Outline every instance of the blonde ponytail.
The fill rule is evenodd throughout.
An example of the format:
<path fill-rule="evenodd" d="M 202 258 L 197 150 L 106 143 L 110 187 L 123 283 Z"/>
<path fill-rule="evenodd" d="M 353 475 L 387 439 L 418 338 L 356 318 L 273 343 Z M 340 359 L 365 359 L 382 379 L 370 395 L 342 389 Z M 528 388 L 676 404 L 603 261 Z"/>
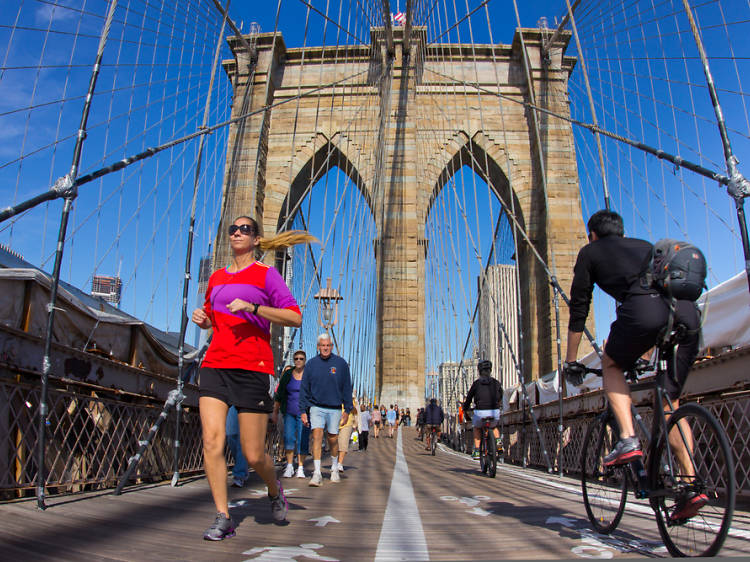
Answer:
<path fill-rule="evenodd" d="M 259 244 L 260 248 L 263 252 L 305 243 L 319 243 L 319 239 L 305 231 L 296 230 L 282 232 L 270 238 L 260 238 Z"/>

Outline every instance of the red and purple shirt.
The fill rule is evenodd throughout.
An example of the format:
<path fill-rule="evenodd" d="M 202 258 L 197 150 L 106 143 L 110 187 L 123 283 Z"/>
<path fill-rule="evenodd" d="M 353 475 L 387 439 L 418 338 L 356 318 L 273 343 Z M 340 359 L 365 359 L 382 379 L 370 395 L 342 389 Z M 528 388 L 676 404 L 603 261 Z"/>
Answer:
<path fill-rule="evenodd" d="M 226 305 L 238 298 L 247 302 L 276 308 L 293 310 L 299 314 L 300 310 L 295 300 L 278 271 L 274 268 L 260 262 L 255 262 L 249 266 L 235 273 L 231 273 L 225 268 L 219 269 L 211 275 L 206 292 L 204 309 L 211 321 L 213 328 L 213 335 L 211 343 L 202 363 L 202 367 L 238 369 L 274 374 L 273 355 L 270 344 L 270 321 L 248 311 L 230 312 Z"/>

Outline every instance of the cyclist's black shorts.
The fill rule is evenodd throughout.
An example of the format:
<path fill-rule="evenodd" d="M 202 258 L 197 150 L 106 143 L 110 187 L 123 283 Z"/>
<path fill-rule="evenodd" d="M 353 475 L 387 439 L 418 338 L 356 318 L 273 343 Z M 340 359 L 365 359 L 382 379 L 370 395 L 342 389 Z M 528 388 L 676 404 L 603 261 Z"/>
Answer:
<path fill-rule="evenodd" d="M 624 370 L 632 368 L 639 357 L 655 345 L 659 334 L 668 321 L 669 308 L 665 298 L 658 294 L 630 295 L 617 309 L 617 316 L 611 327 L 604 351 Z M 691 301 L 676 301 L 676 322 L 684 323 L 690 332 L 680 342 L 677 353 L 676 380 L 668 376 L 665 384 L 668 395 L 673 399 L 678 398 L 686 381 L 690 367 L 698 353 L 700 317 L 696 305 Z"/>

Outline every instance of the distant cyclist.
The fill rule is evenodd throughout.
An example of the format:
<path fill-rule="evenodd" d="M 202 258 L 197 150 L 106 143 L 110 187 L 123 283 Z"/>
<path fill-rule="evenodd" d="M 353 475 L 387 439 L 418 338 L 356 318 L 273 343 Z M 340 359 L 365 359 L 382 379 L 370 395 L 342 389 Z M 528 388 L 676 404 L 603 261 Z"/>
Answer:
<path fill-rule="evenodd" d="M 433 427 L 436 429 L 436 439 L 439 439 L 441 434 L 441 426 L 444 420 L 444 413 L 441 407 L 437 404 L 437 400 L 435 398 L 431 398 L 429 403 L 424 410 L 424 430 L 427 436 L 427 443 L 426 450 L 430 450 L 431 446 L 431 431 Z"/>
<path fill-rule="evenodd" d="M 481 428 L 484 418 L 494 418 L 491 423 L 498 450 L 500 450 L 502 444 L 497 424 L 499 420 L 502 403 L 503 390 L 499 381 L 491 376 L 492 364 L 489 360 L 481 360 L 478 365 L 479 376 L 472 385 L 463 404 L 463 411 L 466 412 L 471 409 L 472 400 L 476 406 L 472 416 L 474 446 L 472 458 L 480 459 L 480 449 Z"/>
<path fill-rule="evenodd" d="M 654 346 L 669 317 L 669 306 L 666 298 L 642 281 L 642 275 L 652 251 L 652 245 L 647 241 L 624 237 L 623 217 L 611 211 L 601 210 L 592 215 L 587 224 L 590 242 L 580 250 L 575 266 L 570 298 L 570 316 L 565 371 L 566 379 L 574 385 L 581 384 L 584 369 L 576 360 L 583 330 L 590 306 L 594 284 L 618 301 L 616 320 L 612 323 L 602 358 L 603 388 L 620 429 L 620 439 L 603 461 L 606 466 L 624 464 L 642 457 L 641 445 L 635 433 L 631 409 L 632 402 L 629 388 L 622 371 L 632 368 L 640 357 Z M 699 313 L 693 301 L 677 300 L 675 307 L 676 323 L 682 323 L 688 328 L 680 342 L 675 357 L 666 358 L 670 363 L 676 359 L 676 380 L 666 377 L 666 390 L 673 409 L 679 407 L 679 398 L 691 365 L 697 355 L 700 328 Z M 693 516 L 708 500 L 705 494 L 696 492 L 670 516 L 675 520 Z M 678 435 L 670 435 L 670 442 L 675 449 L 684 474 L 689 478 L 693 472 L 689 455 Z"/>

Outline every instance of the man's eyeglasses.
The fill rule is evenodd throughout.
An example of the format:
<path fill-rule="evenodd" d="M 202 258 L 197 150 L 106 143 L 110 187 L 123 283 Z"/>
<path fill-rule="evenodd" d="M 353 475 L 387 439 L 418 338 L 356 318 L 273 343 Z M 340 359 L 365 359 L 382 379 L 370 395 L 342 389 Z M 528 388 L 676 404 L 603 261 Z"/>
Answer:
<path fill-rule="evenodd" d="M 239 225 L 233 224 L 228 227 L 228 232 L 230 236 L 235 234 L 239 230 L 240 233 L 244 235 L 249 235 L 254 234 L 254 229 L 252 225 L 248 224 L 243 224 Z"/>

